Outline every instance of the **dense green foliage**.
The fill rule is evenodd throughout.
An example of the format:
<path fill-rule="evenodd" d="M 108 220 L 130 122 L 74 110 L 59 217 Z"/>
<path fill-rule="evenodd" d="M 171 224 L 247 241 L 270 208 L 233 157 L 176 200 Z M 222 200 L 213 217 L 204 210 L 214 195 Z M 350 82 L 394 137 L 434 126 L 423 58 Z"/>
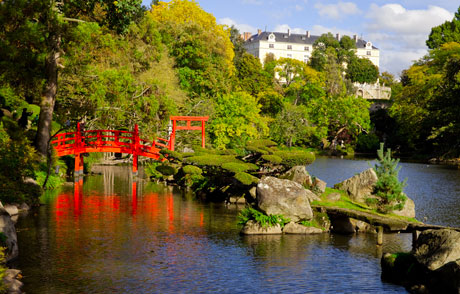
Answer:
<path fill-rule="evenodd" d="M 432 28 L 431 32 L 426 43 L 427 47 L 431 49 L 435 49 L 440 47 L 444 44 L 450 42 L 455 42 L 460 43 L 460 7 L 456 12 L 452 21 L 447 21 L 440 25 Z"/>
<path fill-rule="evenodd" d="M 253 220 L 258 223 L 263 227 L 272 227 L 279 224 L 282 228 L 286 224 L 290 222 L 290 220 L 285 218 L 281 215 L 267 215 L 251 207 L 247 207 L 241 211 L 238 216 L 238 224 L 245 225 L 249 220 Z"/>
<path fill-rule="evenodd" d="M 400 182 L 398 178 L 398 174 L 400 170 L 400 167 L 398 167 L 399 159 L 395 159 L 391 158 L 391 151 L 389 148 L 385 153 L 383 143 L 381 143 L 380 148 L 377 153 L 378 157 L 377 163 L 375 164 L 374 169 L 378 177 L 378 180 L 375 186 L 373 193 L 378 199 L 370 199 L 368 202 L 372 204 L 373 200 L 378 201 L 376 203 L 378 211 L 385 213 L 395 210 L 401 210 L 404 206 L 407 197 L 403 194 L 403 189 L 406 185 L 406 179 L 404 182 Z"/>

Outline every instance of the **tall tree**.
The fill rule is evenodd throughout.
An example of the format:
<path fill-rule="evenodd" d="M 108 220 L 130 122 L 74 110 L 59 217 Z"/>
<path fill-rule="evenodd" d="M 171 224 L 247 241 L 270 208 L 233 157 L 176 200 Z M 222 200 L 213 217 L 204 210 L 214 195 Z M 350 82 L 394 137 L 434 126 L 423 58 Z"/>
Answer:
<path fill-rule="evenodd" d="M 363 58 L 353 57 L 350 61 L 347 66 L 346 73 L 346 78 L 351 80 L 353 82 L 373 84 L 377 81 L 379 74 L 378 68 L 367 58 Z"/>
<path fill-rule="evenodd" d="M 447 21 L 440 25 L 432 28 L 431 32 L 427 41 L 426 40 L 426 45 L 431 49 L 439 48 L 443 44 L 449 42 L 460 42 L 460 6 L 451 22 Z"/>
<path fill-rule="evenodd" d="M 35 145 L 40 154 L 46 154 L 51 130 L 51 126 L 58 87 L 58 76 L 59 68 L 62 68 L 61 60 L 63 53 L 62 46 L 66 39 L 66 34 L 71 23 L 79 22 L 79 16 L 86 15 L 89 19 L 96 9 L 100 9 L 105 12 L 104 23 L 118 32 L 124 32 L 132 19 L 139 15 L 141 0 L 117 1 L 112 2 L 100 0 L 85 1 L 81 0 L 70 1 L 24 0 L 4 0 L 0 6 L 0 17 L 2 22 L 0 51 L 21 53 L 16 55 L 7 54 L 7 60 L 1 62 L 1 67 L 16 66 L 13 61 L 24 56 L 28 57 L 28 63 L 20 62 L 23 67 L 16 72 L 6 71 L 7 80 L 15 81 L 14 75 L 21 70 L 25 72 L 36 69 L 33 73 L 34 78 L 42 81 L 35 90 L 41 93 L 40 104 L 40 112 Z"/>

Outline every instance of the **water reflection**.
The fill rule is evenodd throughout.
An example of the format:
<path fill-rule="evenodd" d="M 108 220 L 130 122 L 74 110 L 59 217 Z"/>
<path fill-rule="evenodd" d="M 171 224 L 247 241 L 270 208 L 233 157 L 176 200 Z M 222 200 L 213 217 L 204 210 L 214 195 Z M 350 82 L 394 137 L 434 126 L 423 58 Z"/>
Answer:
<path fill-rule="evenodd" d="M 379 252 L 375 245 L 375 235 L 361 235 L 352 237 L 324 234 L 309 236 L 240 236 L 236 221 L 238 210 L 219 204 L 198 202 L 179 190 L 140 181 L 134 181 L 126 176 L 128 169 L 110 167 L 103 175 L 85 178 L 84 183 L 78 182 L 58 193 L 48 195 L 43 199 L 47 204 L 18 222 L 20 253 L 17 265 L 24 273 L 25 291 L 29 293 L 182 293 L 199 292 L 254 293 L 262 291 L 292 293 L 321 292 L 360 293 L 405 292 L 401 287 L 382 283 L 380 277 Z M 388 239 L 385 245 L 400 249 L 411 246 L 397 234 L 393 240 Z"/>

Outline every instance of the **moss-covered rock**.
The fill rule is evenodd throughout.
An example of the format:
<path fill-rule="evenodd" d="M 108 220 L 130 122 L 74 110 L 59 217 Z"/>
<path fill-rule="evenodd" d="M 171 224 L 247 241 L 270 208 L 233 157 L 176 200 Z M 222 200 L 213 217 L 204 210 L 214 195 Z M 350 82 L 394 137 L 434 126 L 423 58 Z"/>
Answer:
<path fill-rule="evenodd" d="M 268 155 L 262 155 L 262 159 L 267 162 L 276 165 L 278 165 L 282 163 L 282 158 L 276 155 L 270 155 L 266 154 Z"/>
<path fill-rule="evenodd" d="M 255 184 L 257 184 L 259 181 L 260 180 L 256 177 L 244 172 L 240 172 L 235 174 L 234 178 L 240 182 L 242 184 L 248 186 Z"/>
<path fill-rule="evenodd" d="M 235 173 L 235 174 L 241 172 L 254 171 L 259 169 L 259 167 L 257 165 L 249 163 L 239 162 L 230 162 L 222 164 L 222 169 Z"/>
<path fill-rule="evenodd" d="M 182 169 L 185 174 L 196 175 L 201 175 L 203 171 L 202 170 L 202 169 L 196 166 L 191 165 L 187 165 L 182 168 Z"/>

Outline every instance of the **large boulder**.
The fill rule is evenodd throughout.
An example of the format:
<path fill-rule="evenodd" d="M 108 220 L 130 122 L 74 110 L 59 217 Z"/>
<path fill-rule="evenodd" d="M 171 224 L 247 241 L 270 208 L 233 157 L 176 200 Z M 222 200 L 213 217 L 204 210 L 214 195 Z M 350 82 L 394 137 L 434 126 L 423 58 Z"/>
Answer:
<path fill-rule="evenodd" d="M 5 209 L 0 202 L 0 232 L 6 236 L 5 244 L 7 248 L 6 256 L 6 260 L 8 261 L 17 257 L 18 255 L 18 251 L 17 236 L 15 227 L 10 215 Z"/>
<path fill-rule="evenodd" d="M 312 183 L 312 179 L 306 169 L 306 166 L 295 166 L 289 170 L 282 175 L 281 174 L 280 179 L 285 179 L 293 181 L 305 187 L 310 187 Z"/>
<path fill-rule="evenodd" d="M 419 235 L 415 248 L 414 255 L 418 262 L 423 265 L 428 269 L 434 271 L 446 264 L 460 259 L 460 233 L 454 230 L 444 229 L 438 230 L 426 230 Z"/>
<path fill-rule="evenodd" d="M 242 230 L 241 233 L 247 235 L 268 234 L 282 234 L 281 226 L 278 224 L 272 227 L 268 226 L 264 227 L 255 221 L 253 220 L 249 220 L 245 225 Z"/>
<path fill-rule="evenodd" d="M 370 168 L 342 182 L 335 185 L 334 188 L 341 190 L 346 191 L 352 200 L 357 202 L 364 203 L 367 197 L 371 195 L 378 180 L 378 178 L 374 170 Z"/>
<path fill-rule="evenodd" d="M 313 215 L 306 189 L 298 183 L 289 180 L 285 180 L 272 177 L 264 177 L 259 182 L 257 186 L 257 202 L 259 209 L 268 215 L 273 214 L 282 215 L 292 221 L 297 222 L 303 220 L 308 220 L 312 219 Z"/>
<path fill-rule="evenodd" d="M 416 214 L 415 213 L 415 205 L 414 201 L 406 196 L 407 198 L 405 202 L 405 204 L 402 210 L 397 210 L 393 211 L 394 214 L 411 218 L 415 218 Z"/>
<path fill-rule="evenodd" d="M 297 223 L 291 222 L 286 225 L 285 225 L 283 229 L 283 233 L 288 234 L 312 234 L 323 233 L 323 230 L 319 228 L 313 227 L 308 227 Z"/>

